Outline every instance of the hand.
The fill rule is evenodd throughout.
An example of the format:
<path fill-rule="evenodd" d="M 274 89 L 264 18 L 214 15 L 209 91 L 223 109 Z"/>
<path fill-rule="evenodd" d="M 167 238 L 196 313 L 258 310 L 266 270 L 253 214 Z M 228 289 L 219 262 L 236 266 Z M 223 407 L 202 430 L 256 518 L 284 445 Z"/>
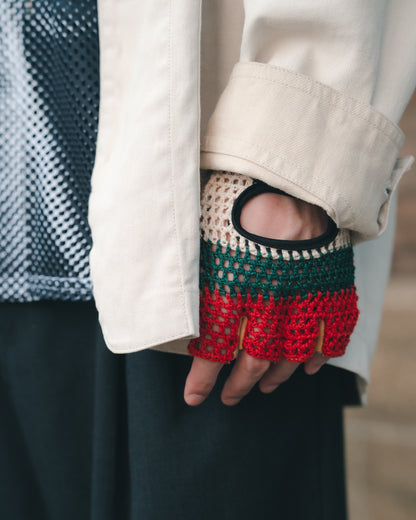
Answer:
<path fill-rule="evenodd" d="M 232 202 L 229 206 L 238 206 L 237 195 L 248 191 L 245 180 L 238 186 L 245 177 L 232 174 L 219 174 L 206 186 L 201 228 L 205 241 L 213 236 L 221 241 L 213 246 L 214 240 L 209 244 L 209 255 L 215 258 L 215 251 L 221 248 L 220 262 L 225 264 L 218 267 L 218 258 L 201 259 L 201 279 L 212 274 L 216 280 L 209 290 L 201 293 L 201 339 L 191 341 L 190 351 L 195 357 L 185 388 L 185 401 L 191 405 L 200 404 L 210 392 L 224 361 L 228 361 L 238 354 L 231 373 L 224 386 L 221 397 L 224 404 L 235 405 L 259 381 L 259 389 L 267 394 L 290 377 L 301 361 L 305 361 L 305 371 L 309 374 L 315 373 L 330 358 L 322 353 L 325 331 L 325 319 L 318 322 L 309 330 L 314 336 L 305 342 L 305 331 L 301 328 L 299 337 L 282 334 L 273 334 L 273 323 L 281 313 L 288 315 L 294 312 L 304 320 L 311 317 L 304 308 L 309 302 L 304 298 L 300 300 L 292 299 L 292 307 L 287 300 L 277 301 L 270 290 L 278 284 L 277 278 L 284 277 L 285 262 L 267 266 L 275 270 L 268 292 L 260 292 L 265 288 L 255 284 L 257 303 L 245 286 L 253 282 L 252 277 L 242 276 L 246 271 L 233 270 L 227 273 L 227 261 L 223 258 L 233 245 L 236 224 L 245 236 L 260 243 L 266 239 L 291 241 L 290 246 L 301 240 L 301 246 L 312 246 L 311 239 L 323 235 L 328 226 L 328 218 L 320 208 L 288 196 L 273 192 L 263 193 L 255 187 L 251 198 L 246 197 L 237 217 L 233 208 L 233 217 L 222 220 L 227 212 L 223 207 L 216 215 L 212 208 L 221 204 L 221 190 L 225 191 L 225 199 Z M 257 256 L 249 255 L 252 261 L 249 274 L 263 261 L 257 257 L 259 245 L 255 243 Z M 249 314 L 258 311 L 261 297 L 261 313 L 268 312 L 267 320 L 262 316 L 255 321 Z M 291 340 L 289 347 L 273 346 L 276 341 L 282 343 Z M 224 290 L 219 303 L 213 295 L 220 289 Z M 343 337 L 331 338 L 339 340 L 346 346 L 345 333 Z M 235 315 L 224 314 L 226 306 L 230 312 L 230 306 Z M 356 318 L 354 312 L 349 323 L 354 326 Z M 289 290 L 283 286 L 278 288 L 280 293 Z M 250 318 L 247 339 L 245 328 Z M 332 240 L 327 237 L 325 246 Z M 304 275 L 302 282 L 309 283 Z M 335 354 L 343 353 L 342 347 Z M 207 247 L 203 240 L 201 248 Z M 238 342 L 240 350 L 235 349 Z M 299 270 L 300 262 L 295 269 Z"/>
<path fill-rule="evenodd" d="M 222 390 L 221 399 L 224 404 L 231 406 L 236 404 L 247 394 L 259 380 L 259 388 L 264 393 L 270 393 L 289 378 L 298 367 L 299 363 L 283 360 L 275 364 L 263 359 L 259 359 L 251 356 L 243 349 L 238 355 L 231 372 Z M 218 375 L 224 363 L 210 361 L 202 358 L 194 357 L 191 369 L 188 375 L 185 386 L 184 397 L 187 404 L 193 406 L 201 404 L 209 394 L 214 386 Z M 329 358 L 316 352 L 304 365 L 305 372 L 311 375 L 316 373 Z"/>

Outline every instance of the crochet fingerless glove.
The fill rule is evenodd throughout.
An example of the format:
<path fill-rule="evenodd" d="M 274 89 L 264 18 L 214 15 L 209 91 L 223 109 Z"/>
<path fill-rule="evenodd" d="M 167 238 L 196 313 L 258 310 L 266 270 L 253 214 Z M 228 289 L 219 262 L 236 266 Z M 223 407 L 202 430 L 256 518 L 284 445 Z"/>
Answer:
<path fill-rule="evenodd" d="M 252 356 L 276 362 L 283 358 L 296 362 L 305 361 L 318 351 L 329 357 L 343 356 L 358 317 L 357 298 L 354 282 L 353 253 L 349 231 L 338 229 L 332 219 L 325 234 L 312 240 L 286 241 L 263 238 L 245 231 L 240 224 L 241 209 L 248 200 L 262 192 L 281 192 L 259 181 L 235 173 L 213 172 L 202 193 L 200 284 L 200 337 L 192 340 L 188 346 L 189 354 L 210 360 L 226 363 L 234 359 L 239 349 L 243 348 Z"/>

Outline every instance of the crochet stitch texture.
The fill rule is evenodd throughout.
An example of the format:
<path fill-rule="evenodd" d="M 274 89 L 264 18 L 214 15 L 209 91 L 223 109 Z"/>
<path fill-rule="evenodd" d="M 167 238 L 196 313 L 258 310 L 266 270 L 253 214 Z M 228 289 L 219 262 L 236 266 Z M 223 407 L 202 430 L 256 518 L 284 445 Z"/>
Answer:
<path fill-rule="evenodd" d="M 246 176 L 227 172 L 213 172 L 202 192 L 200 286 L 200 337 L 192 340 L 187 348 L 191 355 L 226 363 L 236 358 L 239 343 L 251 356 L 276 362 L 283 358 L 297 362 L 304 362 L 313 355 L 316 349 L 329 357 L 336 357 L 344 354 L 358 317 L 357 298 L 354 278 L 353 251 L 348 230 L 334 230 L 320 238 L 304 241 L 271 241 L 245 232 L 239 225 L 239 209 L 251 190 L 255 196 L 260 183 Z M 266 191 L 273 189 L 263 185 Z"/>

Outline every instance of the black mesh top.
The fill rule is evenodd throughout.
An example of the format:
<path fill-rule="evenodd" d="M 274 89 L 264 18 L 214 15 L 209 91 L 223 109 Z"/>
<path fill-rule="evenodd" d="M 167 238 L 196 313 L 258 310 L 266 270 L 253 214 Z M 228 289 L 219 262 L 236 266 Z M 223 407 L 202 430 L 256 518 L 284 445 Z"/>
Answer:
<path fill-rule="evenodd" d="M 30 301 L 44 299 L 87 300 L 92 298 L 88 258 L 91 242 L 87 218 L 90 179 L 94 160 L 98 118 L 99 94 L 99 55 L 96 0 L 1 0 L 0 5 L 0 301 Z"/>

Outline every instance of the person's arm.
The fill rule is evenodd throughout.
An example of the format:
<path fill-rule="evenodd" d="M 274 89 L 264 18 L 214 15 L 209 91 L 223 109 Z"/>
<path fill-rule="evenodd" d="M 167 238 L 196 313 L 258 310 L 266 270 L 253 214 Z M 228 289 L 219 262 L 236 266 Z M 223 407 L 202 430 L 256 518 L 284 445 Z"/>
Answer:
<path fill-rule="evenodd" d="M 303 200 L 321 206 L 340 228 L 350 229 L 356 241 L 374 238 L 382 232 L 386 225 L 391 196 L 401 176 L 411 166 L 412 158 L 397 160 L 404 136 L 396 125 L 413 91 L 416 77 L 415 38 L 411 22 L 416 12 L 416 6 L 413 2 L 352 1 L 318 2 L 261 0 L 257 2 L 245 1 L 246 16 L 240 62 L 235 68 L 229 82 L 212 116 L 202 143 L 202 168 L 238 172 L 263 181 Z M 223 391 L 222 398 L 226 404 L 235 404 L 260 379 L 260 389 L 272 388 L 288 377 L 297 366 L 286 363 L 270 368 L 265 360 L 252 361 L 245 355 L 239 358 Z M 199 404 L 210 391 L 220 367 L 206 360 L 195 358 L 185 389 L 185 398 L 189 404 Z"/>
<path fill-rule="evenodd" d="M 89 219 L 93 241 L 90 263 L 95 299 L 106 344 L 115 353 L 134 352 L 154 347 L 185 354 L 188 340 L 198 334 L 198 255 L 199 95 L 198 74 L 200 63 L 198 22 L 201 2 L 116 2 L 98 0 L 100 32 L 100 111 L 97 150 L 89 209 Z M 242 59 L 246 64 L 274 71 L 277 66 L 323 90 L 327 100 L 333 91 L 343 99 L 349 99 L 351 85 L 358 85 L 354 67 L 363 62 L 361 50 L 372 49 L 378 52 L 363 61 L 377 64 L 371 98 L 358 100 L 371 113 L 373 107 L 395 123 L 399 120 L 414 87 L 416 71 L 415 54 L 416 33 L 413 28 L 416 6 L 413 0 L 354 2 L 323 1 L 305 2 L 255 0 L 247 2 Z M 306 111 L 299 118 L 297 103 L 286 105 L 274 113 L 272 103 L 259 113 L 258 125 L 246 125 L 255 145 L 264 128 L 264 122 L 269 116 L 277 124 L 261 143 L 262 148 L 274 150 L 274 138 L 289 141 L 285 130 L 299 131 L 301 139 L 293 140 L 297 157 L 306 167 L 313 166 L 306 178 L 315 185 L 321 174 L 320 161 L 327 161 L 327 147 L 320 148 L 329 136 L 313 124 L 296 127 L 292 124 L 311 121 Z M 238 173 L 259 165 L 258 155 L 243 156 L 249 149 L 234 153 L 218 148 L 207 150 L 207 139 L 203 139 L 202 166 L 229 169 L 225 161 L 228 157 Z M 398 150 L 393 147 L 378 173 L 359 171 L 372 181 L 365 191 L 368 195 L 374 189 L 376 202 L 381 197 L 390 200 L 384 185 L 393 172 L 384 165 L 394 163 Z M 332 204 L 337 224 L 347 226 L 347 221 L 338 205 L 344 199 L 355 207 L 358 202 L 333 182 L 319 205 L 325 209 Z M 218 121 L 211 135 L 228 138 L 231 120 L 221 116 L 222 110 L 228 114 L 233 105 L 225 104 L 229 91 L 228 87 L 212 117 Z M 287 191 L 294 187 L 290 156 L 285 152 L 285 177 L 261 164 L 261 170 L 271 174 L 270 184 L 277 182 Z M 319 70 L 343 71 L 352 76 L 343 87 L 314 74 Z M 335 121 L 341 120 L 348 139 L 356 133 L 347 113 L 336 112 Z M 368 150 L 357 139 L 356 159 L 367 161 Z M 307 49 L 305 60 L 297 60 L 291 51 L 299 46 Z M 328 173 L 328 165 L 338 181 L 338 164 L 324 162 L 323 171 Z M 252 114 L 254 106 L 239 103 L 239 115 Z M 357 229 L 363 238 L 378 230 L 377 214 L 369 232 Z M 272 56 L 291 56 L 291 63 L 269 62 Z M 382 28 L 382 36 L 375 40 L 378 46 L 364 44 L 375 39 L 373 26 Z M 262 109 L 264 91 L 260 89 L 252 102 Z M 311 96 L 308 106 L 320 109 L 319 97 Z M 371 156 L 376 162 L 386 151 L 380 146 Z M 342 169 L 344 177 L 355 176 L 350 185 L 355 185 L 357 172 Z M 350 149 L 342 139 L 338 148 L 349 157 Z M 327 42 L 331 40 L 338 43 L 335 59 Z M 351 47 L 356 60 L 343 62 Z M 244 124 L 230 132 L 237 137 L 245 128 Z M 306 200 L 317 192 L 303 187 Z M 395 135 L 397 128 L 386 120 L 386 125 Z M 275 41 L 272 55 L 266 42 Z M 303 62 L 312 65 L 307 69 L 298 68 Z M 329 114 L 323 109 L 321 123 Z M 367 211 L 366 204 L 360 204 L 360 209 Z M 292 86 L 287 92 L 298 92 Z M 386 119 L 377 114 L 379 122 Z"/>
<path fill-rule="evenodd" d="M 211 118 L 202 141 L 201 167 L 206 169 L 234 171 L 260 179 L 304 200 L 322 207 L 339 227 L 351 229 L 358 240 L 375 238 L 384 229 L 392 193 L 401 175 L 411 165 L 409 160 L 396 161 L 405 136 L 396 125 L 413 91 L 416 79 L 415 36 L 410 20 L 416 15 L 416 5 L 411 2 L 371 0 L 367 2 L 356 0 L 280 1 L 245 1 L 245 18 L 240 61 L 236 66 Z"/>

